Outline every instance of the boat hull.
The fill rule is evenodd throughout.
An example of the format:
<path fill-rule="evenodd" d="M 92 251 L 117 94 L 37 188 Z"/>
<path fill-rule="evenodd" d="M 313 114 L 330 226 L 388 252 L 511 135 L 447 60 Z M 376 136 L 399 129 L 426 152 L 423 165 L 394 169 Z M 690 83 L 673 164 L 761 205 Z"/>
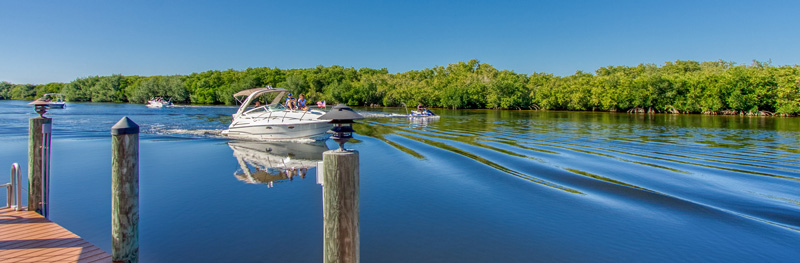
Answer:
<path fill-rule="evenodd" d="M 66 104 L 62 102 L 54 102 L 48 105 L 49 108 L 57 108 L 62 109 L 66 107 Z"/>
<path fill-rule="evenodd" d="M 172 104 L 164 103 L 152 102 L 154 103 L 150 103 L 146 104 L 147 107 L 152 108 L 160 108 L 172 106 Z"/>
<path fill-rule="evenodd" d="M 150 108 L 159 108 L 168 107 L 173 105 L 170 98 L 170 100 L 165 100 L 158 98 L 160 99 L 152 99 L 147 101 L 146 106 Z"/>
<path fill-rule="evenodd" d="M 222 134 L 231 138 L 241 139 L 258 140 L 266 139 L 267 140 L 281 140 L 304 139 L 322 140 L 329 137 L 328 131 L 334 126 L 326 121 L 319 121 L 317 122 L 286 124 L 258 124 L 235 126 L 223 131 Z"/>

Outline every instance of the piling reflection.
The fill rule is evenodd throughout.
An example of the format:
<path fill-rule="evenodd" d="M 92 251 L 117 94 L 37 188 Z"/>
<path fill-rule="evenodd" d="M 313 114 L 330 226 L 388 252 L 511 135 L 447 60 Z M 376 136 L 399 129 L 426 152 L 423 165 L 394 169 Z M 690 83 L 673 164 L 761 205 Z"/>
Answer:
<path fill-rule="evenodd" d="M 324 142 L 306 143 L 278 142 L 234 141 L 229 141 L 229 145 L 241 168 L 234 172 L 234 176 L 239 180 L 249 184 L 265 184 L 269 187 L 273 187 L 275 183 L 291 181 L 298 177 L 305 179 L 308 169 L 316 166 L 318 162 L 322 160 L 322 152 L 329 150 Z"/>

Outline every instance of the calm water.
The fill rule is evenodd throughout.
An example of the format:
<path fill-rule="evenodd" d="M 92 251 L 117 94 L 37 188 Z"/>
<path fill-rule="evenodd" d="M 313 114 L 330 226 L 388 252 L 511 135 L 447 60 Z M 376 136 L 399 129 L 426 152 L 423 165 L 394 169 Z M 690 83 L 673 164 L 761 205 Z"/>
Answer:
<path fill-rule="evenodd" d="M 357 141 L 347 145 L 361 152 L 361 257 L 363 262 L 789 262 L 800 259 L 800 118 L 757 118 L 733 116 L 639 115 L 600 113 L 436 110 L 442 117 L 439 121 L 419 122 L 401 118 L 368 118 L 355 125 Z M 105 250 L 110 251 L 111 163 L 110 126 L 126 115 L 142 127 L 140 147 L 140 262 L 322 262 L 322 221 L 321 186 L 316 183 L 315 169 L 295 171 L 292 180 L 277 166 L 298 167 L 321 160 L 321 152 L 336 145 L 331 141 L 315 144 L 234 142 L 215 135 L 226 127 L 235 108 L 199 106 L 149 109 L 141 105 L 86 103 L 72 103 L 64 110 L 53 109 L 49 115 L 53 120 L 51 219 Z M 27 119 L 35 117 L 32 109 L 20 101 L 0 101 L 0 163 L 7 171 L 12 162 L 19 162 L 27 174 Z M 405 109 L 361 109 L 368 116 L 383 111 L 403 114 Z M 8 176 L 0 176 L 0 183 L 8 182 Z"/>

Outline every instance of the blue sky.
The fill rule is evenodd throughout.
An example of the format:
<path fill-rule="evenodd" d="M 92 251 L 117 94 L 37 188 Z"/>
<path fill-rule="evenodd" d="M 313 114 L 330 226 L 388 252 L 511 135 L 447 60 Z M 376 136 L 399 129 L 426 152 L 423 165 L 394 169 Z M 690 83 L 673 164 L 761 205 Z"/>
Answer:
<path fill-rule="evenodd" d="M 614 65 L 662 64 L 667 61 L 682 60 L 711 61 L 720 59 L 747 65 L 753 60 L 772 61 L 773 65 L 800 65 L 800 1 L 458 1 L 44 1 L 26 0 L 22 1 L 0 1 L 0 81 L 37 84 L 71 81 L 86 76 L 119 74 L 143 76 L 185 74 L 210 70 L 243 69 L 250 67 L 304 68 L 335 65 L 358 68 L 386 68 L 393 73 L 442 66 L 474 58 L 500 69 L 527 74 L 542 72 L 565 76 L 580 70 L 592 73 L 600 67 Z"/>

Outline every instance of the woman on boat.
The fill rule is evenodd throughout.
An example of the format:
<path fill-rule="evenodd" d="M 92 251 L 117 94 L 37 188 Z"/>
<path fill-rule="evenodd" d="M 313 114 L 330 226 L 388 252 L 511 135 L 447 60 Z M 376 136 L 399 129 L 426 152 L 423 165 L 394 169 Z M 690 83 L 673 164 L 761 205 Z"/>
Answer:
<path fill-rule="evenodd" d="M 308 110 L 308 108 L 306 105 L 306 99 L 304 98 L 304 94 L 300 94 L 297 100 L 297 108 L 301 110 Z"/>

